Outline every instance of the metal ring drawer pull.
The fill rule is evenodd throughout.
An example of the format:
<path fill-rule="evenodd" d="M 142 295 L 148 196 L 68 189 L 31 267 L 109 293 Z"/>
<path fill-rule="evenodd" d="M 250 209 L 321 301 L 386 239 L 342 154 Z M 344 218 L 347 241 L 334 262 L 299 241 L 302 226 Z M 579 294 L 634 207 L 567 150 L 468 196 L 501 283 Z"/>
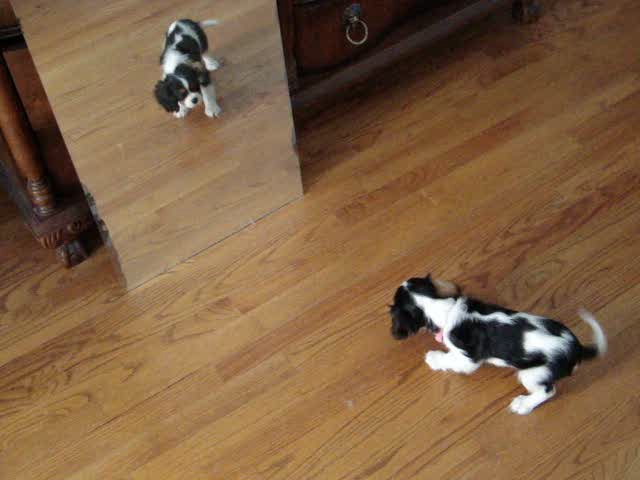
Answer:
<path fill-rule="evenodd" d="M 343 16 L 343 20 L 346 27 L 345 32 L 347 40 L 353 45 L 358 46 L 364 44 L 368 39 L 369 34 L 368 25 L 361 19 L 362 13 L 362 8 L 360 4 L 354 4 L 344 10 Z M 360 40 L 354 40 L 352 36 L 352 31 L 355 26 L 361 26 L 364 34 Z"/>
<path fill-rule="evenodd" d="M 350 23 L 349 24 L 346 29 L 346 37 L 349 42 L 354 45 L 358 46 L 364 44 L 368 39 L 368 26 L 364 21 L 360 19 L 356 19 L 356 20 Z M 364 33 L 362 40 L 354 40 L 351 35 L 351 31 L 354 26 L 359 24 L 363 27 Z"/>

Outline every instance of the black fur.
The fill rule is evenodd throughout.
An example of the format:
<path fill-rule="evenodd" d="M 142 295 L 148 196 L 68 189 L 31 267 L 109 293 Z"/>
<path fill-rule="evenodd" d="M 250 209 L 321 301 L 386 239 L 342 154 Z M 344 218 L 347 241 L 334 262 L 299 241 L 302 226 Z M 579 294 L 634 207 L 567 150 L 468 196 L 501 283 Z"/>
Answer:
<path fill-rule="evenodd" d="M 177 112 L 179 108 L 178 102 L 184 99 L 188 93 L 179 79 L 172 75 L 168 75 L 165 79 L 157 82 L 154 91 L 155 98 L 162 107 L 168 112 Z"/>
<path fill-rule="evenodd" d="M 208 40 L 206 35 L 203 30 L 198 23 L 192 20 L 188 19 L 180 19 L 178 22 L 186 24 L 195 32 L 198 39 L 199 45 L 200 43 L 199 52 L 205 52 L 208 50 Z M 184 51 L 188 54 L 189 52 Z"/>
<path fill-rule="evenodd" d="M 159 63 L 161 64 L 164 62 L 164 58 L 167 50 L 167 47 L 174 44 L 176 35 L 182 32 L 182 28 L 177 24 L 176 27 L 169 33 L 165 33 L 165 41 L 163 50 L 159 59 Z"/>
<path fill-rule="evenodd" d="M 176 44 L 174 48 L 182 53 L 186 54 L 188 58 L 195 62 L 200 61 L 202 53 L 208 51 L 208 40 L 206 35 L 198 23 L 188 19 L 180 19 L 175 27 L 169 34 L 165 34 L 165 43 L 163 51 L 160 57 L 160 64 L 163 63 L 165 54 L 168 46 L 175 44 L 176 36 L 186 31 L 179 25 L 182 23 L 187 24 L 195 33 L 198 38 L 198 42 L 189 36 L 184 36 L 181 41 Z"/>
<path fill-rule="evenodd" d="M 188 85 L 188 90 L 191 92 L 199 92 L 200 89 L 199 74 L 198 70 L 189 65 L 182 64 L 178 66 L 175 70 L 175 75 L 184 79 L 185 79 Z"/>
<path fill-rule="evenodd" d="M 198 81 L 200 85 L 205 87 L 209 85 L 211 83 L 209 71 L 206 70 L 198 72 Z"/>
<path fill-rule="evenodd" d="M 200 47 L 197 41 L 191 37 L 183 37 L 180 42 L 175 45 L 176 50 L 185 54 L 190 61 L 194 62 L 198 62 L 201 57 L 201 52 Z"/>
<path fill-rule="evenodd" d="M 564 334 L 570 337 L 569 348 L 565 354 L 550 356 L 537 352 L 527 354 L 524 349 L 524 336 L 526 332 L 532 331 L 538 328 L 525 318 L 517 315 L 515 311 L 467 297 L 467 312 L 472 316 L 477 313 L 483 316 L 498 312 L 504 313 L 513 316 L 513 323 L 507 323 L 496 321 L 478 321 L 470 320 L 462 322 L 451 330 L 449 337 L 453 344 L 465 352 L 467 356 L 476 362 L 480 362 L 493 357 L 504 361 L 509 365 L 518 369 L 527 369 L 547 364 L 552 374 L 548 383 L 552 383 L 564 377 L 571 375 L 575 367 L 580 361 L 590 359 L 597 355 L 597 349 L 593 348 L 595 354 L 589 358 L 584 355 L 585 349 L 588 353 L 590 347 L 583 347 L 573 333 L 563 324 L 554 320 L 544 318 L 540 319 L 541 324 L 548 333 L 559 338 Z"/>
<path fill-rule="evenodd" d="M 475 311 L 483 315 L 488 315 L 499 312 L 504 313 L 508 315 L 512 315 L 518 312 L 501 306 L 485 302 L 480 301 L 474 298 L 468 297 L 467 300 L 467 304 L 470 311 Z"/>
<path fill-rule="evenodd" d="M 394 298 L 394 303 L 390 308 L 390 313 L 392 317 L 392 323 L 391 332 L 395 339 L 404 339 L 418 332 L 420 328 L 425 327 L 432 332 L 437 332 L 438 328 L 423 312 L 415 303 L 408 289 L 403 286 L 397 289 Z M 424 278 L 412 278 L 406 282 L 411 290 L 426 295 L 437 295 L 436 289 L 431 279 L 430 275 Z"/>
<path fill-rule="evenodd" d="M 541 353 L 527 354 L 523 347 L 524 333 L 535 329 L 525 319 L 517 317 L 513 325 L 495 321 L 484 322 L 466 321 L 453 328 L 449 334 L 449 338 L 454 345 L 464 351 L 475 363 L 491 358 L 498 358 L 519 369 L 529 368 L 542 365 L 546 362 L 546 358 Z"/>
<path fill-rule="evenodd" d="M 429 273 L 425 278 L 416 277 L 412 278 L 406 282 L 408 287 L 411 291 L 425 296 L 434 297 L 438 296 L 437 290 L 431 278 Z"/>
<path fill-rule="evenodd" d="M 598 356 L 599 356 L 600 353 L 596 347 L 592 345 L 582 345 L 581 352 L 581 360 L 591 360 Z"/>

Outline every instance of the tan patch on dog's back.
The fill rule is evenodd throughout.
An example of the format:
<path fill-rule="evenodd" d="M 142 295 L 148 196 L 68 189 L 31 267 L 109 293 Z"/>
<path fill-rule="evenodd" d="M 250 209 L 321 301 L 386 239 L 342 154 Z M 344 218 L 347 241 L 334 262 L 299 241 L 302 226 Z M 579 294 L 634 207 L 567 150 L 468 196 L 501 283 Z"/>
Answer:
<path fill-rule="evenodd" d="M 449 281 L 438 279 L 433 279 L 433 283 L 436 288 L 437 293 L 439 297 L 444 298 L 450 297 L 454 296 L 459 295 L 460 291 L 459 287 L 455 284 Z"/>

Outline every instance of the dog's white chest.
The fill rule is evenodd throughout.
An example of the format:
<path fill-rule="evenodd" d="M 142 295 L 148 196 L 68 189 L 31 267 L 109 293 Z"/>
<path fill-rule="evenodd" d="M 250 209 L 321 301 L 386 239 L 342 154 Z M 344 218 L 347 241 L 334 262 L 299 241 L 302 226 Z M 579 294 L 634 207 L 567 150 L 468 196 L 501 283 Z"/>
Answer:
<path fill-rule="evenodd" d="M 180 65 L 185 63 L 186 56 L 174 50 L 168 50 L 165 54 L 162 67 L 165 75 L 171 74 L 175 72 L 176 68 Z"/>

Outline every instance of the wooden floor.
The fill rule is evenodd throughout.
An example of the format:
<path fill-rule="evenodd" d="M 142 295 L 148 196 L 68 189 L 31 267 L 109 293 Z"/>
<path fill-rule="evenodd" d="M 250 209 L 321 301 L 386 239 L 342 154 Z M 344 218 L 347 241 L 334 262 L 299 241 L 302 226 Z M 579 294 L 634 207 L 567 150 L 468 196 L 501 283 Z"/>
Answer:
<path fill-rule="evenodd" d="M 37 250 L 5 201 L 0 209 L 0 479 L 209 479 L 213 480 L 312 479 L 639 479 L 640 475 L 640 54 L 640 3 L 635 0 L 550 0 L 540 24 L 524 27 L 512 25 L 506 12 L 493 16 L 455 38 L 398 67 L 357 100 L 341 103 L 300 128 L 306 198 L 277 212 L 126 295 L 117 286 L 104 251 L 70 272 L 58 267 L 48 252 Z M 595 312 L 609 334 L 611 354 L 582 368 L 559 386 L 559 395 L 527 418 L 507 412 L 509 401 L 521 391 L 511 371 L 486 366 L 470 377 L 431 372 L 423 363 L 423 351 L 438 347 L 427 335 L 396 343 L 390 336 L 387 307 L 396 286 L 407 277 L 429 271 L 460 283 L 468 294 L 564 320 L 585 341 L 590 335 L 575 313 L 581 305 Z"/>

